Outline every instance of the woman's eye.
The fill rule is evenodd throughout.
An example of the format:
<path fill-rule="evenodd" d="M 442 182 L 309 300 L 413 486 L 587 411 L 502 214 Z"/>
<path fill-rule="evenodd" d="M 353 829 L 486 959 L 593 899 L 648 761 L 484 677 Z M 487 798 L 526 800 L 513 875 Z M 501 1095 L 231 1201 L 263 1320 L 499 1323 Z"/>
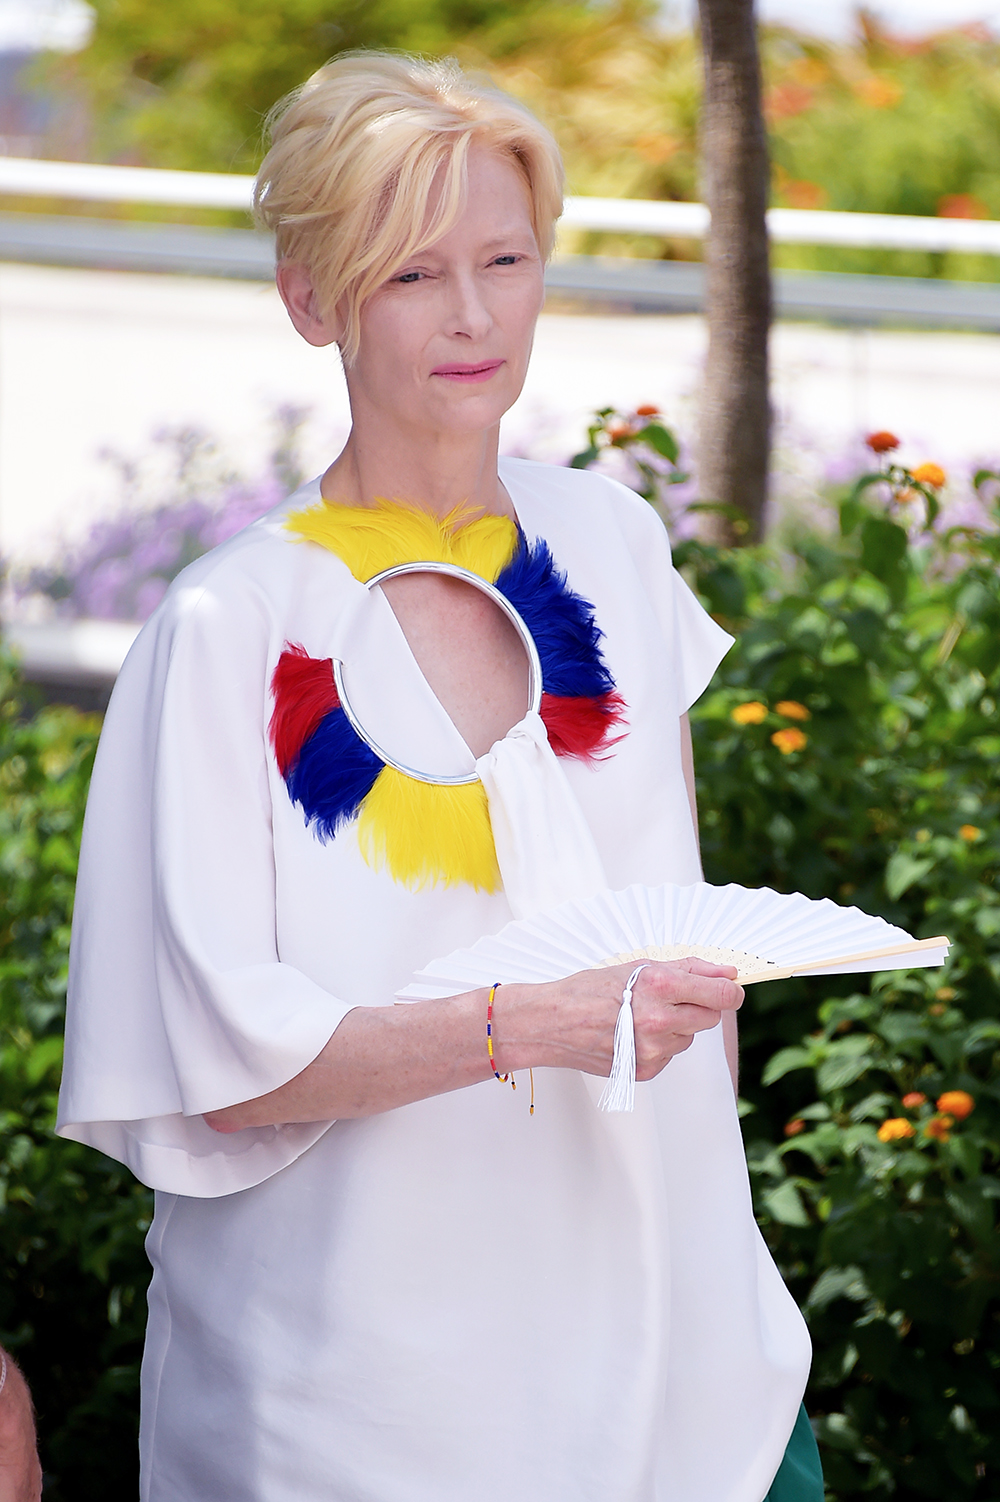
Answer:
<path fill-rule="evenodd" d="M 504 266 L 515 264 L 518 258 L 515 254 L 510 254 L 497 257 L 492 264 Z"/>
<path fill-rule="evenodd" d="M 410 271 L 402 274 L 394 279 L 398 282 L 404 284 L 410 284 L 419 280 L 422 274 L 418 271 Z"/>

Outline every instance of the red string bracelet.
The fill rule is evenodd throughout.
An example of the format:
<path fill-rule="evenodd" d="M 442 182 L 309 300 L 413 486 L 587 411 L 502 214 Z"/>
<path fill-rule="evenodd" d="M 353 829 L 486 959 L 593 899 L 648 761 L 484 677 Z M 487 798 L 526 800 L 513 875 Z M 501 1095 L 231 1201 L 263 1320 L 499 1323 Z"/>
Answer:
<path fill-rule="evenodd" d="M 502 1083 L 511 1082 L 512 1090 L 516 1090 L 516 1083 L 511 1072 L 501 1075 L 496 1066 L 494 1055 L 492 1025 L 495 994 L 501 983 L 493 983 L 489 990 L 487 1013 L 487 1048 L 490 1066 L 495 1078 Z M 530 1094 L 529 1115 L 534 1115 L 534 1090 L 533 1071 L 529 1066 Z"/>

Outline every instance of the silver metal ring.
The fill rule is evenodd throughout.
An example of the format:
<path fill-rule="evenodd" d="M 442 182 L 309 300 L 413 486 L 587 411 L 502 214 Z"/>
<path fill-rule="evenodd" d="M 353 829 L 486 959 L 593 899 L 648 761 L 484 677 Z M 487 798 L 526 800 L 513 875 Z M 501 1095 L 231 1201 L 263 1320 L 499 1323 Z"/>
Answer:
<path fill-rule="evenodd" d="M 536 645 L 524 620 L 501 591 L 478 575 L 459 566 L 443 562 L 427 561 L 400 564 L 382 571 L 366 582 L 369 591 L 392 577 L 415 573 L 433 573 L 444 574 L 470 584 L 489 597 L 512 623 L 525 649 L 529 664 L 529 712 L 540 711 L 542 695 L 542 669 Z M 408 777 L 433 785 L 454 786 L 474 783 L 479 780 L 477 772 L 453 776 L 433 775 L 411 768 L 388 754 L 372 737 L 361 723 L 350 702 L 345 685 L 342 659 L 333 658 L 334 679 L 341 706 L 349 722 L 359 737 L 384 763 Z"/>

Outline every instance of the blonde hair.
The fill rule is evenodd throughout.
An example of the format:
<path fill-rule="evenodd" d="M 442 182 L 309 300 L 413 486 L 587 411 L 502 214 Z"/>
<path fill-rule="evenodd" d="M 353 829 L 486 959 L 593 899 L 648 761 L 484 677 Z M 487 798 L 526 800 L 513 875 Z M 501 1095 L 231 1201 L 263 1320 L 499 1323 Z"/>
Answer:
<path fill-rule="evenodd" d="M 469 148 L 474 141 L 508 155 L 522 173 L 529 191 L 534 232 L 543 259 L 551 255 L 556 221 L 562 209 L 563 168 L 555 139 L 525 107 L 491 85 L 469 77 L 451 60 L 439 62 L 377 51 L 357 51 L 335 58 L 274 108 L 268 120 L 271 145 L 257 177 L 254 202 L 258 222 L 276 232 L 276 259 L 298 262 L 309 270 L 323 315 L 342 304 L 347 316 L 340 350 L 347 365 L 357 356 L 362 304 L 399 266 L 432 244 L 458 221 L 465 199 Z M 426 208 L 440 172 L 441 190 L 429 221 Z"/>

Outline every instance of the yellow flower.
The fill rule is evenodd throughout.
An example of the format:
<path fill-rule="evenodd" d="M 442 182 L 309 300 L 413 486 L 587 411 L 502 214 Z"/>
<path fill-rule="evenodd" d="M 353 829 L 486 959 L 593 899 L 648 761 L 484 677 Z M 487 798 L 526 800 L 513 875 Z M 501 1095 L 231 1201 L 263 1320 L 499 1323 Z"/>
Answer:
<path fill-rule="evenodd" d="M 905 1109 L 914 1109 L 925 1103 L 927 1098 L 924 1093 L 917 1091 L 910 1091 L 902 1097 L 902 1103 Z"/>
<path fill-rule="evenodd" d="M 737 706 L 731 711 L 731 718 L 738 725 L 758 724 L 766 719 L 768 712 L 766 705 L 758 701 L 751 701 Z"/>
<path fill-rule="evenodd" d="M 925 1135 L 943 1142 L 950 1140 L 950 1129 L 954 1124 L 954 1117 L 949 1114 L 940 1114 L 931 1118 L 925 1125 L 923 1129 Z"/>
<path fill-rule="evenodd" d="M 958 831 L 960 838 L 968 842 L 973 842 L 979 839 L 982 834 L 982 830 L 978 827 L 971 824 L 963 824 Z"/>
<path fill-rule="evenodd" d="M 961 1090 L 945 1091 L 938 1099 L 936 1104 L 939 1112 L 944 1112 L 955 1118 L 962 1120 L 972 1113 L 975 1107 L 975 1099 L 968 1093 Z"/>
<path fill-rule="evenodd" d="M 935 997 L 938 1001 L 945 1002 L 954 1000 L 957 994 L 954 988 L 949 986 L 941 986 L 935 992 Z"/>
<path fill-rule="evenodd" d="M 889 1118 L 880 1127 L 877 1134 L 880 1141 L 887 1143 L 897 1140 L 909 1138 L 915 1136 L 915 1128 L 907 1118 Z"/>
<path fill-rule="evenodd" d="M 917 467 L 912 473 L 914 479 L 932 488 L 937 489 L 945 485 L 947 477 L 942 468 L 933 462 L 927 462 Z"/>
<path fill-rule="evenodd" d="M 811 713 L 806 706 L 796 701 L 782 700 L 775 706 L 776 712 L 787 718 L 802 721 L 808 721 L 811 717 Z"/>
<path fill-rule="evenodd" d="M 794 752 L 802 750 L 808 742 L 808 737 L 800 730 L 796 728 L 786 728 L 775 732 L 770 737 L 771 741 L 783 755 L 788 755 Z"/>

